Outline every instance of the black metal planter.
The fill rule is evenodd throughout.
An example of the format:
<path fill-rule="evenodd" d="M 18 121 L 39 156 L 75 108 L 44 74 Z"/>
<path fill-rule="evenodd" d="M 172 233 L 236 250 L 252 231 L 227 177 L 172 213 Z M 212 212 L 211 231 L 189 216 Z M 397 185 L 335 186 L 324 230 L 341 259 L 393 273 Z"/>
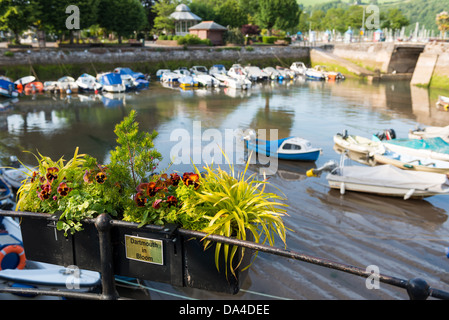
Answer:
<path fill-rule="evenodd" d="M 109 245 L 112 251 L 112 269 L 114 274 L 129 277 L 166 283 L 176 286 L 197 288 L 211 291 L 235 294 L 239 292 L 240 287 L 246 276 L 247 272 L 241 270 L 249 264 L 252 254 L 252 250 L 239 248 L 234 259 L 234 269 L 240 261 L 242 250 L 245 250 L 244 258 L 234 276 L 224 261 L 224 257 L 220 257 L 219 272 L 215 264 L 215 244 L 206 250 L 199 238 L 186 237 L 179 234 L 176 227 L 172 225 L 164 226 L 156 226 L 150 225 L 139 228 L 137 224 L 111 220 L 110 237 Z M 66 237 L 63 232 L 56 230 L 56 221 L 23 216 L 21 225 L 23 242 L 27 259 L 66 266 L 74 264 L 77 268 L 103 272 L 100 254 L 99 230 L 94 223 L 83 223 L 83 230 Z"/>

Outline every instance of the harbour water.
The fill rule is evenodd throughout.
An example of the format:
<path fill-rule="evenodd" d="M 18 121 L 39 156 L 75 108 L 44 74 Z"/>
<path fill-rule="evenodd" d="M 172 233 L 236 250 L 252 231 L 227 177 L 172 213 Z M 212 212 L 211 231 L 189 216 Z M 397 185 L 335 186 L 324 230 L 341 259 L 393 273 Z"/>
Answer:
<path fill-rule="evenodd" d="M 225 167 L 225 162 L 216 151 L 216 145 L 229 146 L 229 141 L 237 143 L 232 147 L 237 170 L 243 170 L 244 153 L 239 147 L 238 132 L 250 129 L 277 129 L 278 137 L 302 136 L 324 151 L 315 163 L 279 162 L 269 178 L 270 183 L 284 193 L 289 209 L 284 221 L 288 228 L 287 249 L 357 267 L 377 266 L 380 273 L 404 279 L 423 278 L 434 288 L 449 291 L 449 262 L 444 249 L 449 246 L 448 235 L 449 196 L 436 196 L 420 200 L 403 200 L 349 192 L 344 195 L 329 188 L 325 178 L 306 178 L 305 172 L 312 167 L 319 167 L 329 160 L 340 161 L 340 155 L 334 150 L 333 135 L 344 130 L 350 133 L 367 137 L 393 127 L 398 137 L 407 137 L 408 131 L 416 127 L 429 125 L 444 126 L 449 124 L 449 113 L 435 109 L 435 102 L 438 96 L 426 89 L 412 87 L 406 82 L 370 83 L 349 79 L 341 82 L 320 82 L 299 80 L 289 83 L 270 83 L 257 85 L 249 90 L 207 89 L 183 90 L 165 87 L 154 81 L 148 90 L 117 95 L 87 95 L 59 96 L 51 95 L 25 96 L 0 113 L 0 156 L 4 166 L 12 154 L 26 164 L 35 164 L 35 159 L 31 152 L 49 156 L 55 160 L 61 158 L 70 159 L 76 147 L 107 164 L 109 151 L 115 146 L 114 126 L 134 108 L 138 114 L 137 119 L 142 130 L 156 130 L 159 134 L 155 141 L 155 146 L 165 158 L 158 167 L 165 168 L 173 161 L 170 171 L 191 171 L 191 162 L 169 157 L 170 153 L 184 141 L 189 151 L 187 159 L 198 159 L 197 167 L 212 161 Z M 143 283 L 151 290 L 140 298 L 157 299 L 180 299 L 184 297 L 206 299 L 409 299 L 405 290 L 380 283 L 379 288 L 367 289 L 366 279 L 325 268 L 268 254 L 260 253 L 250 270 L 241 291 L 236 295 L 232 296 L 150 282 Z M 260 166 L 252 164 L 249 171 L 258 174 Z"/>

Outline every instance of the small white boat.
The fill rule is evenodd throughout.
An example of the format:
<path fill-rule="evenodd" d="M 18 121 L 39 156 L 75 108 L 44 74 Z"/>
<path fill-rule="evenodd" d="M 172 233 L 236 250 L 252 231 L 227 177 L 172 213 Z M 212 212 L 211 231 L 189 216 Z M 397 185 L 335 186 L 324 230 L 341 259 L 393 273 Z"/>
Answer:
<path fill-rule="evenodd" d="M 78 86 L 74 78 L 69 76 L 64 76 L 57 80 L 57 90 L 63 93 L 67 93 L 68 94 L 73 93 L 77 93 L 78 91 Z"/>
<path fill-rule="evenodd" d="M 326 77 L 323 72 L 317 70 L 315 69 L 309 68 L 305 71 L 305 75 L 308 79 L 319 80 L 325 80 L 326 78 Z"/>
<path fill-rule="evenodd" d="M 160 80 L 161 80 L 161 78 L 164 73 L 168 73 L 172 71 L 169 69 L 160 69 L 158 70 L 157 70 L 156 74 L 156 78 Z"/>
<path fill-rule="evenodd" d="M 192 75 L 207 75 L 209 74 L 208 69 L 204 66 L 194 66 L 189 70 Z"/>
<path fill-rule="evenodd" d="M 430 138 L 439 137 L 446 141 L 447 142 L 449 142 L 449 126 L 441 127 L 434 126 L 431 126 L 423 128 L 419 128 L 412 130 L 410 130 L 408 137 L 411 139 L 423 139 Z"/>
<path fill-rule="evenodd" d="M 318 65 L 314 67 L 315 70 L 322 73 L 328 81 L 329 80 L 342 80 L 345 78 L 340 72 L 332 71 L 328 71 L 326 66 Z"/>
<path fill-rule="evenodd" d="M 448 177 L 444 174 L 416 171 L 403 170 L 391 165 L 369 166 L 349 166 L 337 165 L 334 161 L 330 161 L 320 168 L 316 169 L 312 169 L 307 172 L 308 177 L 321 175 L 322 172 L 327 171 L 330 173 L 325 177 L 328 181 L 330 188 L 339 190 L 342 195 L 347 191 L 351 191 L 375 194 L 384 196 L 399 197 L 403 197 L 404 199 L 415 198 L 419 199 L 436 195 L 445 195 L 449 194 L 449 182 Z"/>
<path fill-rule="evenodd" d="M 169 71 L 162 73 L 160 80 L 161 82 L 168 83 L 178 82 L 178 79 L 182 76 L 181 74 L 170 71 Z"/>
<path fill-rule="evenodd" d="M 393 139 L 382 142 L 386 149 L 401 154 L 406 154 L 419 157 L 428 158 L 439 160 L 449 161 L 449 144 L 440 137 L 434 137 L 436 138 L 418 139 Z M 377 136 L 373 136 L 373 140 L 374 138 Z"/>
<path fill-rule="evenodd" d="M 385 164 L 390 164 L 401 169 L 408 170 L 412 170 L 430 172 L 445 174 L 449 174 L 449 162 L 445 161 L 408 155 L 406 154 L 401 154 L 394 152 L 388 151 L 383 154 L 374 154 L 374 158 L 376 163 Z"/>
<path fill-rule="evenodd" d="M 247 66 L 244 68 L 244 72 L 247 78 L 252 81 L 262 81 L 267 80 L 269 79 L 269 75 L 258 67 L 256 66 Z"/>
<path fill-rule="evenodd" d="M 232 78 L 237 79 L 246 79 L 246 76 L 243 67 L 239 64 L 233 64 L 229 70 L 228 69 L 227 75 Z"/>
<path fill-rule="evenodd" d="M 79 90 L 85 92 L 94 91 L 98 91 L 102 89 L 102 86 L 97 80 L 94 76 L 85 73 L 83 74 L 77 78 L 76 83 L 78 86 Z"/>
<path fill-rule="evenodd" d="M 218 65 L 213 65 L 209 70 L 209 74 L 213 76 L 215 76 L 217 74 L 227 75 L 227 72 L 225 66 L 221 64 L 216 64 Z"/>
<path fill-rule="evenodd" d="M 182 88 L 193 87 L 198 87 L 198 81 L 196 81 L 193 77 L 189 75 L 187 75 L 180 77 L 178 80 L 179 83 Z"/>
<path fill-rule="evenodd" d="M 297 75 L 305 75 L 306 70 L 308 69 L 303 62 L 293 62 L 291 66 L 290 65 L 290 69 L 294 71 Z"/>
<path fill-rule="evenodd" d="M 280 71 L 272 67 L 267 67 L 262 69 L 267 75 L 268 73 L 268 75 L 271 80 L 283 80 L 284 78 Z"/>
<path fill-rule="evenodd" d="M 14 84 L 19 85 L 17 84 L 22 84 L 24 86 L 27 84 L 32 82 L 36 80 L 37 79 L 33 76 L 26 76 L 21 78 L 20 78 L 15 81 Z"/>
<path fill-rule="evenodd" d="M 251 81 L 245 78 L 233 78 L 229 76 L 220 74 L 215 74 L 215 78 L 219 80 L 221 84 L 229 88 L 237 89 L 242 90 L 246 90 L 250 89 L 252 85 Z"/>
<path fill-rule="evenodd" d="M 198 85 L 206 87 L 217 87 L 220 85 L 220 81 L 216 78 L 210 75 L 206 74 L 195 74 L 197 75 L 193 75 L 193 79 L 198 82 Z"/>
<path fill-rule="evenodd" d="M 449 107 L 449 97 L 439 95 L 441 96 L 438 97 L 438 101 L 436 102 L 436 106 L 437 108 L 441 108 L 445 110 L 446 111 L 448 111 Z"/>
<path fill-rule="evenodd" d="M 294 71 L 288 68 L 283 67 L 279 66 L 276 66 L 277 71 L 278 70 L 285 80 L 286 80 L 290 79 L 291 80 L 295 78 L 296 74 Z"/>
<path fill-rule="evenodd" d="M 365 154 L 371 156 L 374 154 L 383 154 L 386 150 L 382 142 L 378 141 L 374 141 L 370 139 L 361 136 L 353 135 L 349 135 L 346 129 L 343 134 L 337 133 L 333 138 L 334 143 L 341 148 L 350 151 Z"/>

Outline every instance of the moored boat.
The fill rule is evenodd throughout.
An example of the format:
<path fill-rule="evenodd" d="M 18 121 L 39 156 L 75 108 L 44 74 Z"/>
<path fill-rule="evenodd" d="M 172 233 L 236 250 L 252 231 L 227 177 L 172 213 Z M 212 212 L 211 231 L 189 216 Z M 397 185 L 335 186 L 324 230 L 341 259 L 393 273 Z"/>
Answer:
<path fill-rule="evenodd" d="M 361 136 L 355 135 L 349 135 L 346 129 L 343 134 L 337 133 L 333 138 L 334 143 L 340 147 L 346 150 L 359 153 L 365 154 L 371 156 L 376 153 L 381 154 L 385 153 L 385 148 L 380 141 L 374 141 L 370 139 Z"/>
<path fill-rule="evenodd" d="M 436 102 L 436 106 L 437 108 L 441 108 L 445 110 L 446 112 L 449 108 L 449 97 L 439 95 L 441 96 L 438 97 L 438 101 Z"/>
<path fill-rule="evenodd" d="M 307 70 L 308 69 L 303 62 L 293 62 L 291 66 L 290 65 L 290 69 L 294 71 L 297 75 L 305 75 L 305 73 Z"/>
<path fill-rule="evenodd" d="M 104 73 L 97 75 L 97 79 L 102 86 L 103 91 L 110 92 L 125 92 L 126 88 L 122 81 L 122 80 L 119 74 L 110 72 L 108 73 Z"/>
<path fill-rule="evenodd" d="M 94 91 L 98 91 L 102 89 L 102 85 L 99 83 L 95 77 L 86 73 L 84 73 L 77 78 L 76 83 L 77 84 L 80 91 L 85 92 Z"/>
<path fill-rule="evenodd" d="M 419 139 L 393 139 L 382 142 L 386 149 L 402 154 L 407 154 L 420 157 L 429 158 L 440 160 L 449 161 L 449 143 L 445 142 L 441 137 L 433 137 L 435 138 Z"/>
<path fill-rule="evenodd" d="M 327 178 L 330 188 L 340 190 L 341 195 L 349 191 L 368 193 L 384 196 L 399 197 L 403 197 L 404 199 L 415 198 L 419 199 L 436 195 L 449 195 L 449 181 L 447 176 L 443 174 L 428 172 L 403 170 L 391 165 L 369 166 L 339 166 L 334 161 L 330 161 L 320 168 L 316 169 L 312 169 L 307 172 L 307 176 L 320 176 L 322 172 L 328 171 Z"/>
<path fill-rule="evenodd" d="M 383 154 L 374 154 L 374 159 L 376 163 L 385 164 L 390 164 L 401 169 L 421 171 L 438 173 L 445 174 L 449 174 L 449 162 L 445 161 L 408 155 L 406 154 L 401 154 L 394 152 L 388 151 Z"/>
<path fill-rule="evenodd" d="M 1 95 L 8 98 L 13 98 L 18 97 L 19 93 L 16 89 L 16 87 L 12 80 L 9 78 L 4 76 L 0 76 L 0 95 Z"/>
<path fill-rule="evenodd" d="M 251 150 L 268 157 L 276 157 L 283 160 L 310 161 L 316 161 L 321 153 L 323 151 L 319 148 L 312 147 L 311 143 L 307 140 L 299 137 L 289 137 L 272 141 L 268 140 L 255 139 L 245 138 L 245 144 L 248 150 Z"/>
<path fill-rule="evenodd" d="M 44 90 L 44 86 L 42 82 L 36 81 L 32 81 L 34 82 L 28 83 L 26 84 L 23 91 L 26 95 L 34 94 L 38 93 L 42 93 Z"/>
<path fill-rule="evenodd" d="M 413 130 L 410 130 L 408 136 L 411 139 L 421 139 L 439 137 L 446 141 L 447 142 L 449 142 L 449 126 L 442 127 L 432 126 L 428 126 L 430 127 L 421 128 L 417 128 Z"/>

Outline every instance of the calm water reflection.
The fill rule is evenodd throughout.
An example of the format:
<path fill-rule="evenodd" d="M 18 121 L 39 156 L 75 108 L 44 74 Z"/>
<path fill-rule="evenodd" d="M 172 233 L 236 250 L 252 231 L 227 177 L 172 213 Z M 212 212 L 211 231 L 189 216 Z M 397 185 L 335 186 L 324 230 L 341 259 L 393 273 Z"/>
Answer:
<path fill-rule="evenodd" d="M 277 172 L 270 178 L 272 183 L 286 194 L 290 208 L 286 223 L 293 231 L 288 234 L 288 249 L 364 268 L 373 264 L 378 265 L 381 273 L 406 279 L 416 277 L 423 277 L 434 287 L 449 291 L 448 261 L 444 254 L 448 231 L 449 198 L 445 196 L 428 198 L 422 201 L 408 201 L 349 193 L 343 196 L 329 189 L 324 178 L 306 179 L 305 172 L 313 166 L 319 166 L 331 159 L 338 161 L 339 156 L 333 149 L 333 135 L 346 129 L 352 134 L 368 136 L 385 129 L 394 128 L 399 137 L 407 137 L 408 130 L 420 125 L 448 125 L 449 113 L 435 110 L 436 96 L 421 88 L 412 88 L 404 82 L 371 84 L 347 80 L 339 83 L 309 82 L 299 81 L 292 83 L 259 85 L 246 92 L 227 90 L 206 90 L 184 91 L 154 83 L 145 91 L 120 95 L 59 97 L 51 96 L 21 97 L 19 101 L 0 113 L 0 155 L 4 164 L 10 155 L 16 155 L 24 162 L 33 164 L 34 156 L 23 151 L 39 152 L 55 159 L 71 157 L 76 147 L 104 162 L 108 161 L 109 150 L 115 146 L 114 126 L 133 109 L 137 110 L 141 129 L 159 131 L 155 147 L 164 155 L 163 168 L 170 163 L 170 151 L 182 137 L 175 140 L 171 136 L 176 129 L 189 137 L 191 156 L 205 160 L 204 147 L 219 141 L 223 146 L 233 139 L 226 136 L 226 129 L 278 129 L 279 137 L 295 135 L 304 137 L 323 149 L 323 154 L 315 164 L 280 162 Z M 384 284 L 377 290 L 366 290 L 364 279 L 304 263 L 260 253 L 241 292 L 233 297 L 153 283 L 147 285 L 171 292 L 198 298 L 267 299 L 253 292 L 291 299 L 407 299 L 406 292 Z M 172 299 L 176 297 L 151 291 L 151 299 Z M 172 169 L 182 171 L 190 168 L 190 164 L 173 165 Z M 207 135 L 211 132 L 221 134 L 222 140 L 213 139 Z M 259 167 L 252 165 L 250 169 L 256 173 Z M 195 144 L 202 140 L 203 150 Z"/>

